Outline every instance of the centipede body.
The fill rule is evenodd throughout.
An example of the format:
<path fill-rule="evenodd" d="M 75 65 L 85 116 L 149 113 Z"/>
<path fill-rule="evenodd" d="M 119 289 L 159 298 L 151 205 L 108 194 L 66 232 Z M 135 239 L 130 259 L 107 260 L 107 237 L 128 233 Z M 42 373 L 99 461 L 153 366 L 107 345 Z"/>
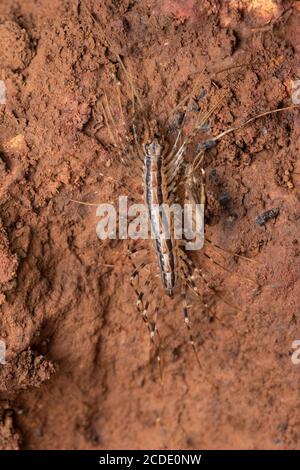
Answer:
<path fill-rule="evenodd" d="M 157 212 L 153 210 L 154 205 L 162 207 L 166 204 L 170 205 L 172 198 L 168 190 L 167 173 L 165 163 L 165 147 L 156 138 L 152 141 L 145 145 L 145 173 L 144 177 L 145 193 L 145 201 L 147 205 L 148 213 L 150 221 L 155 237 L 155 249 L 157 254 L 158 262 L 164 287 L 169 296 L 173 296 L 178 276 L 177 271 L 178 263 L 174 237 L 173 232 L 167 224 L 166 218 L 161 216 Z M 170 237 L 166 236 L 170 233 Z"/>

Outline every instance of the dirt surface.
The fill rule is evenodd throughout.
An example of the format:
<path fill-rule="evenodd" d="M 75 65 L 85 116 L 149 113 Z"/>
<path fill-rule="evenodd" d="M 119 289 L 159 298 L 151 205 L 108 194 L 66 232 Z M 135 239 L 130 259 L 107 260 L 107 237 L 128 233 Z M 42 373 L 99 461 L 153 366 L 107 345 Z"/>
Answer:
<path fill-rule="evenodd" d="M 300 448 L 299 377 L 300 367 L 291 362 L 293 340 L 300 339 L 299 220 L 300 183 L 299 140 L 300 113 L 297 109 L 270 115 L 226 137 L 205 155 L 208 195 L 206 236 L 226 249 L 254 259 L 252 263 L 208 247 L 206 251 L 231 272 L 212 264 L 203 251 L 192 255 L 196 264 L 202 267 L 211 285 L 221 293 L 227 304 L 201 282 L 201 299 L 191 297 L 190 314 L 202 371 L 198 366 L 186 336 L 180 295 L 167 299 L 157 277 L 151 304 L 159 307 L 158 323 L 162 342 L 163 389 L 149 342 L 149 335 L 135 307 L 136 299 L 128 281 L 132 268 L 126 255 L 127 243 L 120 241 L 102 242 L 97 239 L 95 208 L 70 201 L 110 202 L 122 194 L 141 200 L 142 182 L 133 164 L 128 170 L 122 165 L 119 153 L 113 148 L 101 105 L 105 91 L 124 142 L 125 133 L 117 107 L 116 81 L 120 80 L 125 126 L 129 129 L 131 87 L 115 56 L 120 53 L 142 100 L 147 118 L 163 120 L 190 90 L 200 76 L 208 96 L 198 104 L 205 111 L 224 90 L 227 96 L 210 119 L 212 136 L 260 112 L 292 104 L 293 83 L 300 78 L 300 2 L 247 0 L 218 1 L 86 0 L 0 0 L 0 78 L 6 86 L 6 104 L 0 104 L 0 340 L 6 344 L 6 364 L 0 364 L 0 447 L 4 449 L 137 449 Z M 255 223 L 258 215 L 278 207 L 278 215 L 263 225 Z M 155 254 L 149 253 L 143 256 L 151 263 L 146 270 L 146 278 L 155 268 Z M 211 73 L 240 64 L 244 66 L 211 77 Z"/>

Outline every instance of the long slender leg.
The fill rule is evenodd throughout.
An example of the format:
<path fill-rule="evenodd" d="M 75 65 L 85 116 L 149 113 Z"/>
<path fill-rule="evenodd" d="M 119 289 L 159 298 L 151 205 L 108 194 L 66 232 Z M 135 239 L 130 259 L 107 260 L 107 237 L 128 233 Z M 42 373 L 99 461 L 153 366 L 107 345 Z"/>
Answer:
<path fill-rule="evenodd" d="M 217 249 L 234 257 L 239 257 L 237 258 L 243 259 L 250 262 L 258 264 L 262 264 L 260 262 L 255 259 L 250 258 L 239 254 L 230 250 L 225 249 L 211 240 L 206 237 L 205 240 L 205 242 L 209 243 L 210 246 Z"/>
<path fill-rule="evenodd" d="M 132 252 L 128 249 L 128 255 L 131 262 L 134 268 L 130 278 L 130 283 L 135 293 L 137 298 L 137 302 L 136 304 L 138 312 L 142 318 L 148 329 L 150 337 L 151 345 L 152 343 L 155 353 L 156 359 L 158 363 L 161 381 L 162 379 L 162 366 L 161 353 L 160 338 L 156 320 L 157 312 L 158 310 L 155 311 L 155 315 L 151 319 L 149 316 L 150 299 L 152 298 L 155 291 L 154 283 L 150 288 L 147 301 L 145 299 L 145 289 L 148 288 L 151 283 L 151 277 L 147 278 L 142 288 L 141 289 L 137 288 L 134 284 L 135 279 L 138 278 L 140 271 L 148 266 L 144 261 L 138 268 L 135 264 L 132 259 Z"/>
<path fill-rule="evenodd" d="M 248 119 L 243 123 L 239 125 L 234 126 L 226 130 L 204 142 L 201 145 L 204 150 L 207 150 L 217 145 L 217 142 L 227 135 L 248 126 L 250 124 L 256 120 L 269 115 L 297 108 L 299 108 L 299 105 L 292 105 L 287 107 L 279 108 L 260 113 Z"/>
<path fill-rule="evenodd" d="M 182 263 L 181 259 L 182 266 L 181 264 L 180 275 L 183 287 L 181 292 L 184 302 L 184 307 L 183 312 L 186 325 L 190 335 L 190 344 L 192 345 L 199 367 L 202 368 L 201 365 L 196 348 L 193 335 L 192 333 L 192 329 L 188 314 L 189 306 L 187 300 L 187 288 L 189 288 L 200 298 L 200 294 L 198 289 L 194 282 L 192 275 L 192 269 L 188 264 Z M 203 307 L 208 311 L 210 311 L 210 306 L 205 302 L 203 302 Z M 227 328 L 227 325 L 223 323 L 224 322 L 215 315 L 214 318 L 216 318 L 223 326 Z"/>
<path fill-rule="evenodd" d="M 240 273 L 234 272 L 227 268 L 223 265 L 217 261 L 209 254 L 205 252 L 204 251 L 204 256 L 208 259 L 215 265 L 219 267 L 225 271 L 236 276 L 238 276 L 255 285 L 257 285 L 256 281 Z"/>
<path fill-rule="evenodd" d="M 187 300 L 187 290 L 186 286 L 183 286 L 181 294 L 183 299 L 184 305 L 183 312 L 184 320 L 189 336 L 189 342 L 192 347 L 198 365 L 200 369 L 201 370 L 203 369 L 202 368 L 201 364 L 197 350 L 195 343 L 192 327 L 188 313 L 189 306 Z"/>
<path fill-rule="evenodd" d="M 122 143 L 122 139 L 118 130 L 106 93 L 104 95 L 104 103 L 101 103 L 103 115 L 110 135 L 114 146 L 117 150 L 121 160 L 124 165 L 128 167 L 130 162 L 136 162 L 135 155 L 137 155 L 138 159 L 138 166 L 141 171 L 142 169 L 143 157 L 140 149 L 137 144 L 137 152 L 130 144 L 126 150 Z M 121 106 L 121 100 L 119 100 L 119 106 Z M 124 140 L 128 143 L 128 137 Z M 135 134 L 135 139 L 137 139 L 136 136 Z M 122 113 L 123 116 L 123 110 Z"/>
<path fill-rule="evenodd" d="M 136 129 L 136 127 L 134 123 L 133 123 L 132 127 L 133 131 L 134 140 L 137 150 L 137 154 L 139 159 L 142 164 L 142 168 L 143 167 L 144 161 L 144 156 L 142 148 L 138 140 Z"/>
<path fill-rule="evenodd" d="M 297 108 L 298 108 L 298 110 L 300 105 L 292 105 L 287 107 L 279 108 L 275 109 L 264 112 L 250 118 L 243 123 L 230 128 L 222 132 L 218 135 L 213 138 L 212 141 L 218 141 L 222 138 L 228 134 L 241 129 L 244 127 L 248 126 L 248 125 L 256 120 L 266 116 L 280 112 Z"/>
<path fill-rule="evenodd" d="M 86 5 L 84 5 L 86 10 L 88 13 L 91 19 L 100 29 L 105 38 L 105 40 L 109 47 L 115 55 L 119 64 L 125 75 L 126 79 L 129 84 L 131 90 L 132 98 L 132 102 L 133 112 L 135 115 L 135 100 L 136 100 L 140 111 L 142 116 L 142 120 L 146 130 L 150 135 L 150 127 L 144 113 L 144 107 L 138 92 L 134 84 L 134 82 L 130 72 L 128 68 L 126 68 L 122 58 L 114 49 L 111 43 L 106 35 L 105 36 L 103 25 L 102 27 L 101 23 L 98 18 L 95 17 L 90 10 Z"/>
<path fill-rule="evenodd" d="M 214 286 L 212 286 L 201 268 L 197 268 L 191 259 L 187 257 L 187 255 L 183 252 L 181 252 L 181 259 L 183 263 L 189 266 L 192 273 L 188 276 L 187 280 L 187 284 L 194 293 L 200 298 L 198 287 L 194 284 L 196 279 L 202 279 L 204 283 L 222 302 L 236 310 L 241 311 L 241 309 L 235 305 L 230 302 L 221 295 L 219 293 Z"/>
<path fill-rule="evenodd" d="M 180 275 L 183 285 L 189 288 L 197 297 L 201 297 L 199 290 L 194 281 L 195 277 L 193 275 L 193 266 L 182 262 L 182 266 L 180 271 Z M 220 318 L 215 314 L 213 314 L 213 318 L 217 320 L 222 326 L 227 329 L 228 325 Z M 238 307 L 233 306 L 220 296 L 216 292 L 214 288 L 212 287 L 213 292 L 225 303 L 236 309 Z M 201 298 L 203 306 L 207 312 L 211 312 L 211 306 L 205 302 Z M 232 331 L 232 327 L 230 327 L 230 331 Z"/>
<path fill-rule="evenodd" d="M 154 347 L 156 359 L 158 363 L 161 381 L 163 381 L 163 368 L 161 354 L 161 344 L 159 332 L 157 325 L 158 307 L 156 307 L 154 314 L 149 322 L 150 339 Z M 156 289 L 156 287 L 153 283 L 149 291 L 148 299 L 145 303 L 144 309 L 147 313 L 149 308 L 150 304 L 150 298 L 151 300 Z M 147 314 L 149 319 L 148 313 Z"/>
<path fill-rule="evenodd" d="M 185 148 L 181 148 L 175 155 L 174 157 L 174 161 L 170 162 L 166 167 L 166 176 L 167 186 L 169 187 L 170 185 L 178 183 L 178 177 L 183 164 L 184 156 L 184 152 Z"/>

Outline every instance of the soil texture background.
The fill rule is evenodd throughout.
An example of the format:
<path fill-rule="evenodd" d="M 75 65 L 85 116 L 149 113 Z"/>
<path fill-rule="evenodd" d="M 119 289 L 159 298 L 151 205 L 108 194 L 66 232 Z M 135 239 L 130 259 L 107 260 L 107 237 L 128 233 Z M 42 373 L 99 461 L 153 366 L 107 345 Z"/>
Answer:
<path fill-rule="evenodd" d="M 136 309 L 136 295 L 129 285 L 131 269 L 125 241 L 100 241 L 96 235 L 96 207 L 76 203 L 71 200 L 93 203 L 116 201 L 119 194 L 141 199 L 143 183 L 134 161 L 125 169 L 106 124 L 103 104 L 106 95 L 123 142 L 131 123 L 131 82 L 139 93 L 149 122 L 166 117 L 202 77 L 201 87 L 208 95 L 195 103 L 189 115 L 210 107 L 224 90 L 226 97 L 208 121 L 213 136 L 258 113 L 300 102 L 300 84 L 300 2 L 264 0 L 185 0 L 51 0 L 0 0 L 0 281 L 0 341 L 6 345 L 6 364 L 0 364 L 0 449 L 267 449 L 300 449 L 300 365 L 292 364 L 293 342 L 300 338 L 300 238 L 300 162 L 300 116 L 298 108 L 270 115 L 222 138 L 205 156 L 207 200 L 206 237 L 227 250 L 227 254 L 208 245 L 207 252 L 227 270 L 218 267 L 201 250 L 192 256 L 224 301 L 200 281 L 201 299 L 191 297 L 190 315 L 201 367 L 199 371 L 184 325 L 180 294 L 169 300 L 162 290 L 158 277 L 151 298 L 152 308 L 158 307 L 158 321 L 163 361 L 163 388 L 146 328 Z M 154 273 L 156 257 L 153 252 L 137 255 L 151 264 L 144 271 L 145 279 Z M 255 219 L 270 209 L 277 209 L 276 216 L 260 226 Z M 120 54 L 130 75 L 124 73 L 115 54 Z M 123 105 L 123 116 L 118 115 L 118 87 Z M 232 256 L 228 251 L 251 258 L 255 262 Z"/>

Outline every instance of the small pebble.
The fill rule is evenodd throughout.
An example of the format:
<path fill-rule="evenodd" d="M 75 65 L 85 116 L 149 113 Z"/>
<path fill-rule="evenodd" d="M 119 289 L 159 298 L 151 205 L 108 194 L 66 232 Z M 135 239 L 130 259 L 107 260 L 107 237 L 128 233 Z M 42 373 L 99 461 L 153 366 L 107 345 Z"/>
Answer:
<path fill-rule="evenodd" d="M 217 171 L 216 169 L 212 169 L 210 172 L 209 177 L 210 180 L 214 182 L 218 182 L 219 181 L 219 177 L 218 176 Z"/>
<path fill-rule="evenodd" d="M 182 112 L 178 112 L 176 115 L 176 126 L 180 126 L 182 124 L 185 114 Z"/>
<path fill-rule="evenodd" d="M 43 430 L 40 428 L 36 428 L 34 432 L 36 437 L 42 437 L 43 435 Z"/>
<path fill-rule="evenodd" d="M 201 148 L 205 150 L 208 150 L 216 146 L 216 141 L 214 140 L 208 140 L 206 141 L 201 144 Z"/>
<path fill-rule="evenodd" d="M 18 254 L 21 259 L 25 259 L 27 256 L 26 252 L 22 249 L 20 249 L 18 253 Z"/>
<path fill-rule="evenodd" d="M 196 101 L 192 101 L 191 105 L 190 110 L 194 112 L 198 112 L 199 110 L 198 102 Z"/>
<path fill-rule="evenodd" d="M 210 125 L 208 124 L 210 123 L 206 123 L 202 125 L 200 129 L 201 131 L 205 132 L 209 132 L 211 129 Z"/>
<path fill-rule="evenodd" d="M 198 102 L 203 99 L 206 95 L 206 91 L 203 89 L 202 89 L 199 94 L 195 97 L 195 100 Z"/>
<path fill-rule="evenodd" d="M 300 80 L 298 79 L 293 81 L 292 82 L 292 101 L 294 105 L 299 105 L 300 103 Z"/>
<path fill-rule="evenodd" d="M 6 104 L 6 89 L 5 84 L 3 80 L 0 80 L 0 104 Z"/>
<path fill-rule="evenodd" d="M 279 208 L 274 208 L 272 209 L 267 211 L 259 215 L 256 219 L 256 223 L 261 226 L 264 225 L 270 220 L 277 217 L 279 213 Z"/>
<path fill-rule="evenodd" d="M 227 206 L 229 203 L 231 199 L 230 194 L 228 192 L 224 192 L 220 195 L 219 200 L 221 205 L 223 206 Z"/>

